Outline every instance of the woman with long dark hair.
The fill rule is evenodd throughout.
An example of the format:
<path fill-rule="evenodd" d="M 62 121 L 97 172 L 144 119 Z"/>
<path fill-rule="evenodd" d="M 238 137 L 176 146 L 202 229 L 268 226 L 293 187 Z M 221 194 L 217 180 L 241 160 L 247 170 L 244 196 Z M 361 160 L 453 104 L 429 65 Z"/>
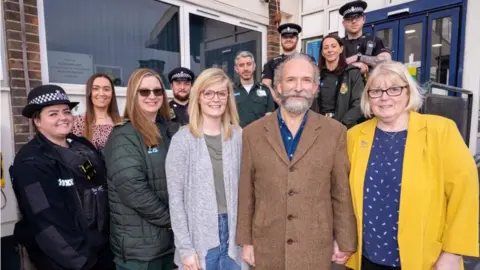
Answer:
<path fill-rule="evenodd" d="M 346 64 L 343 41 L 336 35 L 330 34 L 323 39 L 320 50 L 320 59 L 319 63 L 320 75 L 320 90 L 316 105 L 314 110 L 328 117 L 334 118 L 342 123 L 349 128 L 360 122 L 362 118 L 362 114 L 360 108 L 360 100 L 364 85 L 363 77 L 359 69 L 354 66 Z"/>
<path fill-rule="evenodd" d="M 113 126 L 121 121 L 118 109 L 114 85 L 108 75 L 100 73 L 96 73 L 89 78 L 86 85 L 86 110 L 85 114 L 74 117 L 74 124 L 73 133 L 78 136 L 83 136 L 93 143 L 97 149 L 102 150 L 109 136 Z"/>

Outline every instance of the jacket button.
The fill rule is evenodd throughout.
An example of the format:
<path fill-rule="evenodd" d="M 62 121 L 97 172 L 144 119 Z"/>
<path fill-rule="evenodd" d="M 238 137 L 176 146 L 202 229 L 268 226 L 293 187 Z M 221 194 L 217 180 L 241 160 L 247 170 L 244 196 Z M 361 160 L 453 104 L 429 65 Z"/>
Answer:
<path fill-rule="evenodd" d="M 287 242 L 287 244 L 292 245 L 293 244 L 293 240 L 292 239 L 288 239 Z"/>
<path fill-rule="evenodd" d="M 290 214 L 290 215 L 287 216 L 288 221 L 289 220 L 293 220 L 294 216 Z"/>
<path fill-rule="evenodd" d="M 290 167 L 289 170 L 290 172 L 294 172 L 295 171 L 295 167 Z"/>
<path fill-rule="evenodd" d="M 292 190 L 291 189 L 288 193 L 289 196 L 293 196 L 295 192 Z"/>

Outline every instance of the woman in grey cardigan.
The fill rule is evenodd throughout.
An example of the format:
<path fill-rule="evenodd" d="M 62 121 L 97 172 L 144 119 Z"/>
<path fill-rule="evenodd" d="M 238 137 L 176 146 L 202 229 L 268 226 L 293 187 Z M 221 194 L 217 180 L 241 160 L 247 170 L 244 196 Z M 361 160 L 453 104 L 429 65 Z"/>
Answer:
<path fill-rule="evenodd" d="M 213 68 L 205 70 L 201 73 L 192 87 L 188 111 L 190 118 L 190 124 L 179 131 L 172 139 L 166 162 L 166 169 L 170 211 L 176 249 L 175 256 L 175 262 L 181 269 L 192 270 L 225 270 L 248 269 L 247 265 L 241 260 L 241 248 L 235 244 L 235 236 L 237 220 L 237 200 L 241 153 L 241 135 L 232 84 L 228 77 L 222 70 Z"/>

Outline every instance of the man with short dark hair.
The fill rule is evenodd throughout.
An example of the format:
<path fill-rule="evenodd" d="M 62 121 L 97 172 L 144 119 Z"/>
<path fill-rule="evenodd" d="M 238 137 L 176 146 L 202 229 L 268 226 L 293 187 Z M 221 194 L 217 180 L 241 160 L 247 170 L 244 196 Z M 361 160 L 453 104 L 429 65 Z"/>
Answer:
<path fill-rule="evenodd" d="M 297 42 L 298 44 L 299 39 L 298 35 L 303 31 L 300 25 L 292 23 L 287 23 L 279 26 L 277 29 L 281 36 L 281 44 L 283 51 L 283 53 L 267 62 L 264 66 L 262 74 L 262 83 L 267 85 L 271 90 L 274 84 L 274 73 L 276 68 L 284 61 L 286 57 L 296 52 Z M 272 96 L 276 99 L 274 91 L 272 90 Z M 311 60 L 315 62 L 314 58 L 310 56 Z"/>
<path fill-rule="evenodd" d="M 390 50 L 384 46 L 383 41 L 379 37 L 363 34 L 363 28 L 366 18 L 364 12 L 367 7 L 367 3 L 364 1 L 358 0 L 360 1 L 354 1 L 344 4 L 339 10 L 340 15 L 343 16 L 343 24 L 347 32 L 347 36 L 344 38 L 345 48 L 345 54 L 347 58 L 347 64 L 351 64 L 360 68 L 361 72 L 364 73 L 376 67 L 379 63 L 392 60 L 391 57 Z"/>
<path fill-rule="evenodd" d="M 254 56 L 249 51 L 242 51 L 237 54 L 235 61 L 235 71 L 239 77 L 239 81 L 235 83 L 234 93 L 240 120 L 241 127 L 244 127 L 274 110 L 274 103 L 271 92 L 267 86 L 261 83 L 255 83 L 254 79 L 254 75 L 256 67 Z"/>
<path fill-rule="evenodd" d="M 189 124 L 188 109 L 188 104 L 190 92 L 194 78 L 194 73 L 189 69 L 183 67 L 179 67 L 172 70 L 168 75 L 169 81 L 171 85 L 174 98 L 169 104 L 170 108 L 171 120 L 178 123 L 183 126 Z"/>

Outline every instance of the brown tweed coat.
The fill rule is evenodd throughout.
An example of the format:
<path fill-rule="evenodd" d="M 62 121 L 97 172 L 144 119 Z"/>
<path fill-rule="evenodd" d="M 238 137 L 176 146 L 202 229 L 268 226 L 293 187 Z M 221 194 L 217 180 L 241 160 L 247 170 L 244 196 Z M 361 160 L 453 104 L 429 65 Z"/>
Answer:
<path fill-rule="evenodd" d="M 288 159 L 281 136 L 276 112 L 269 115 L 247 126 L 243 132 L 243 144 L 239 194 L 238 224 L 236 237 L 237 245 L 253 244 L 255 257 L 256 269 L 287 270 L 318 270 L 331 269 L 331 262 L 333 239 L 337 240 L 341 250 L 354 252 L 357 246 L 356 226 L 348 180 L 349 166 L 346 145 L 346 128 L 337 121 L 309 111 L 302 135 L 292 161 Z"/>

